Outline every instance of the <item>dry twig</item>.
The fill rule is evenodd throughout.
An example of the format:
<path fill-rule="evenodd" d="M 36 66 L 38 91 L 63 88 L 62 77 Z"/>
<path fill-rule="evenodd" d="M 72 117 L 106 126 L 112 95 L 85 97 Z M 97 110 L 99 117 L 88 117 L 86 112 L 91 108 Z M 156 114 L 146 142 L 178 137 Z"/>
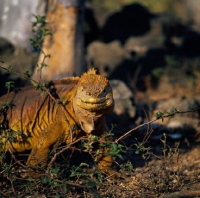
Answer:
<path fill-rule="evenodd" d="M 115 140 L 115 144 L 116 143 L 123 139 L 133 132 L 134 131 L 138 129 L 143 126 L 148 125 L 152 123 L 157 121 L 158 120 L 163 119 L 168 117 L 172 117 L 177 114 L 182 114 L 191 112 L 195 112 L 200 110 L 200 108 L 195 108 L 197 109 L 193 109 L 185 111 L 178 111 L 171 113 L 167 115 L 163 115 L 163 116 L 150 121 L 142 124 L 130 130 L 123 135 L 117 139 Z"/>

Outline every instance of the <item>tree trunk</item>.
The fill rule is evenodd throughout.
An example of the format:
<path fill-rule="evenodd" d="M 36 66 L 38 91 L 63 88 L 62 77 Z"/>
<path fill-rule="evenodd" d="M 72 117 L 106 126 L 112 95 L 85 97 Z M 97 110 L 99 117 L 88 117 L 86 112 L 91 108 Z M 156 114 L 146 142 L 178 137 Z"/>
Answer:
<path fill-rule="evenodd" d="M 45 54 L 50 54 L 51 57 L 46 59 L 45 62 L 49 67 L 44 67 L 41 74 L 42 80 L 46 81 L 50 80 L 59 79 L 68 76 L 74 75 L 78 75 L 82 74 L 85 70 L 84 65 L 85 67 L 83 56 L 83 46 L 84 48 L 83 37 L 84 7 L 84 1 L 82 0 L 79 2 L 75 0 L 59 0 L 55 1 L 49 0 L 48 11 L 46 15 L 46 19 L 48 23 L 47 27 L 53 35 L 51 36 L 46 36 L 44 40 L 43 46 L 43 50 Z M 41 52 L 38 62 L 39 66 L 42 63 L 44 56 Z M 38 80 L 40 75 L 39 75 L 36 68 L 33 78 Z"/>

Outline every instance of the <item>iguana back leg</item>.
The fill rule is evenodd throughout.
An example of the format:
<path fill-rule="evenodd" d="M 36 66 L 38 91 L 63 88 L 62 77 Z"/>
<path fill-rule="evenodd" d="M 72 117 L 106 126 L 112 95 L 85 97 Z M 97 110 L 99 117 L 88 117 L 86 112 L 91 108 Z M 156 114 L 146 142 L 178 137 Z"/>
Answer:
<path fill-rule="evenodd" d="M 45 129 L 43 131 L 40 137 L 39 138 L 32 147 L 32 148 L 31 152 L 27 161 L 27 165 L 34 166 L 41 164 L 41 166 L 45 166 L 47 163 L 49 149 L 52 144 L 56 143 L 55 141 L 57 138 L 57 141 L 61 141 L 62 137 L 64 140 L 65 128 L 63 127 L 61 122 L 57 122 L 50 125 Z"/>

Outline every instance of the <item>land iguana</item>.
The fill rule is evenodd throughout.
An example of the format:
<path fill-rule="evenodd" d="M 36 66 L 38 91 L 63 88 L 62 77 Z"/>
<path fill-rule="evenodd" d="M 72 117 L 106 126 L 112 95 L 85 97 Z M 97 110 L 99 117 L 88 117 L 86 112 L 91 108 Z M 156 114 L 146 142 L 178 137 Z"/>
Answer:
<path fill-rule="evenodd" d="M 0 98 L 1 105 L 0 114 L 0 132 L 1 130 L 0 139 L 3 143 L 2 151 L 21 152 L 27 150 L 31 150 L 31 151 L 26 164 L 33 167 L 41 163 L 44 167 L 47 163 L 47 158 L 50 147 L 60 141 L 70 144 L 70 131 L 72 131 L 72 142 L 83 136 L 95 135 L 100 136 L 106 131 L 108 131 L 105 121 L 105 117 L 113 112 L 114 104 L 112 89 L 108 81 L 105 77 L 98 75 L 94 69 L 91 69 L 80 77 L 67 77 L 63 79 L 50 82 L 46 85 L 46 89 L 48 89 L 52 96 L 62 103 L 63 110 L 55 102 L 49 94 L 45 93 L 41 94 L 41 92 L 32 87 L 23 88 L 9 93 Z M 112 159 L 104 153 L 105 148 L 101 148 L 102 153 L 99 156 L 97 165 L 99 169 L 103 171 L 112 166 Z M 14 140 L 9 140 L 8 136 L 13 137 L 14 135 Z M 74 127 L 78 124 L 81 127 Z M 6 103 L 10 105 L 4 106 Z"/>

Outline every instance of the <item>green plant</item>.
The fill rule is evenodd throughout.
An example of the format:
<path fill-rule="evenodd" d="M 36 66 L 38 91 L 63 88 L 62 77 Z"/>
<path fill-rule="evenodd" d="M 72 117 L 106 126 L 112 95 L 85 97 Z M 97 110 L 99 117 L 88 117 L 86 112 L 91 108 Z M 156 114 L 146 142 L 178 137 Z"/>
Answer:
<path fill-rule="evenodd" d="M 38 73 L 39 73 L 40 77 L 40 82 L 42 78 L 42 70 L 44 67 L 48 67 L 48 66 L 45 62 L 46 59 L 49 58 L 50 58 L 50 54 L 47 54 L 43 51 L 42 46 L 42 45 L 44 41 L 45 36 L 50 35 L 51 37 L 51 33 L 45 26 L 47 23 L 45 19 L 45 16 L 35 16 L 36 21 L 32 23 L 32 33 L 33 35 L 31 39 L 30 40 L 31 45 L 35 48 L 40 50 L 43 55 L 43 59 L 41 63 L 36 65 Z M 32 80 L 33 85 L 39 90 L 43 91 L 44 83 L 39 83 L 41 84 L 36 83 L 33 81 Z M 27 73 L 29 77 L 31 76 L 30 74 L 26 72 L 25 74 L 27 75 Z"/>
<path fill-rule="evenodd" d="M 177 65 L 177 61 L 175 56 L 165 56 L 165 58 L 166 66 L 171 67 L 175 67 Z"/>

